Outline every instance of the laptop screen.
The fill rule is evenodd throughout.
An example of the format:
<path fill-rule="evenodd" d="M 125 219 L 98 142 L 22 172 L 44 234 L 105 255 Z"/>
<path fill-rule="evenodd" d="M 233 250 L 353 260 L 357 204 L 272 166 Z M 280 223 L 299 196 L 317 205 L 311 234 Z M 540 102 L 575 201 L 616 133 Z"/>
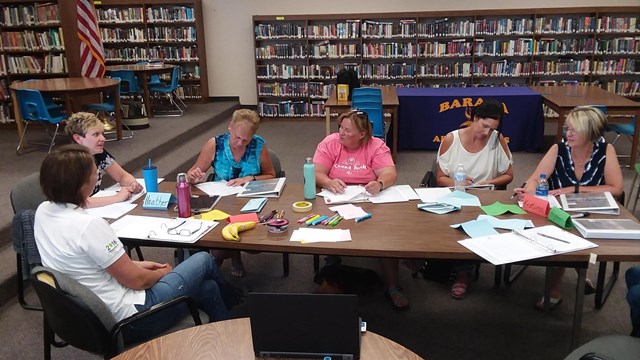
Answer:
<path fill-rule="evenodd" d="M 360 319 L 358 315 L 357 302 L 357 295 L 337 294 L 250 293 L 248 299 L 249 312 L 254 350 L 256 357 L 299 357 L 322 358 L 329 355 L 333 359 L 358 359 L 360 352 Z"/>

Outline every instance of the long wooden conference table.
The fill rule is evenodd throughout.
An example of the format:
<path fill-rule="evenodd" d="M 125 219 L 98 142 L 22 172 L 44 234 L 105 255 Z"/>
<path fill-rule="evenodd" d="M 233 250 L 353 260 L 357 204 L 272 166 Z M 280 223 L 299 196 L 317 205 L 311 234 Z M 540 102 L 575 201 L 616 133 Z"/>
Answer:
<path fill-rule="evenodd" d="M 560 141 L 566 116 L 575 106 L 595 105 L 607 106 L 608 121 L 613 122 L 624 122 L 629 123 L 634 115 L 637 122 L 640 117 L 640 102 L 633 101 L 617 94 L 607 91 L 597 86 L 530 86 L 531 89 L 541 94 L 543 98 L 543 103 L 559 114 L 556 137 L 556 141 Z M 635 130 L 632 142 L 630 160 L 630 166 L 633 167 L 636 162 L 638 142 L 640 131 L 640 126 L 635 126 Z"/>
<path fill-rule="evenodd" d="M 482 260 L 479 256 L 460 245 L 457 241 L 468 237 L 462 231 L 451 228 L 450 225 L 477 219 L 478 215 L 485 213 L 478 207 L 465 207 L 461 210 L 444 215 L 437 215 L 417 209 L 418 201 L 380 204 L 358 203 L 365 211 L 372 214 L 372 218 L 358 223 L 351 220 L 342 220 L 336 228 L 351 230 L 352 241 L 331 243 L 324 242 L 304 244 L 289 241 L 292 231 L 305 225 L 297 225 L 296 221 L 307 213 L 295 213 L 291 211 L 293 203 L 303 200 L 303 184 L 287 183 L 280 198 L 270 198 L 262 213 L 274 210 L 285 210 L 285 216 L 289 221 L 289 230 L 281 234 L 269 233 L 264 225 L 241 233 L 241 241 L 225 241 L 220 233 L 224 224 L 220 224 L 198 241 L 192 244 L 177 243 L 153 240 L 121 239 L 128 246 L 182 247 L 207 249 L 216 248 L 286 253 L 423 259 L 428 258 Z M 524 262 L 528 265 L 574 267 L 579 275 L 576 287 L 576 299 L 572 336 L 572 349 L 578 344 L 584 300 L 584 285 L 590 254 L 595 254 L 599 262 L 624 261 L 640 261 L 640 248 L 635 240 L 594 240 L 597 248 L 552 256 Z M 226 196 L 219 201 L 215 208 L 230 214 L 238 214 L 241 207 L 245 205 L 249 198 Z M 507 191 L 475 191 L 484 206 L 495 202 L 514 203 Z M 176 217 L 178 212 L 168 211 L 145 210 L 139 205 L 129 214 L 162 217 Z M 512 218 L 529 219 L 537 226 L 550 225 L 549 221 L 543 217 L 531 214 L 521 215 L 506 214 L 499 217 L 504 219 Z M 325 215 L 333 214 L 320 196 L 311 201 L 314 213 Z M 164 182 L 159 185 L 160 192 L 175 192 L 175 183 Z M 625 208 L 621 206 L 619 218 L 636 219 Z M 192 192 L 196 195 L 200 191 L 194 187 Z M 608 216 L 592 214 L 592 218 Z"/>
<path fill-rule="evenodd" d="M 254 352 L 249 318 L 237 319 L 210 323 L 176 332 L 151 340 L 126 351 L 116 356 L 113 360 L 144 359 L 168 360 L 191 359 L 224 360 L 230 359 L 241 360 L 256 359 Z M 360 359 L 364 360 L 379 359 L 389 359 L 418 360 L 422 358 L 401 345 L 371 331 L 362 334 Z"/>

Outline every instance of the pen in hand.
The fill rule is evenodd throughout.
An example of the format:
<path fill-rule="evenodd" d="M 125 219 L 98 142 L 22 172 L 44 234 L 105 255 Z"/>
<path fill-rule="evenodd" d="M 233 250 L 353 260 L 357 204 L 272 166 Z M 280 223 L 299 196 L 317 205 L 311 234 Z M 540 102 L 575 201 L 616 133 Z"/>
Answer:
<path fill-rule="evenodd" d="M 512 199 L 517 196 L 517 192 L 514 191 L 514 192 L 510 199 Z M 526 186 L 526 182 L 522 184 L 521 187 L 522 188 L 524 188 Z"/>

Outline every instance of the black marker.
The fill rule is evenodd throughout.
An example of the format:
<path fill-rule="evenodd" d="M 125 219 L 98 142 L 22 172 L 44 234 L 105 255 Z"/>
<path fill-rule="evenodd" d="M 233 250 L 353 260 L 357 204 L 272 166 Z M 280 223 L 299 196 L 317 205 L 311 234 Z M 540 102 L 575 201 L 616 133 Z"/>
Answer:
<path fill-rule="evenodd" d="M 514 192 L 510 199 L 512 199 L 517 196 L 517 192 Z M 526 182 L 522 184 L 521 188 L 524 188 L 526 186 Z"/>

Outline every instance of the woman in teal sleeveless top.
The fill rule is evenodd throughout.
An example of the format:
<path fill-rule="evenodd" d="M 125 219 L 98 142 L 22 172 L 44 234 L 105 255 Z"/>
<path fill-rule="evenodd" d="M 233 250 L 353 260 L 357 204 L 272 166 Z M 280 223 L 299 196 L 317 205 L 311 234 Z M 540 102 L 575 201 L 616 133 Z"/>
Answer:
<path fill-rule="evenodd" d="M 217 136 L 207 141 L 203 147 L 195 163 L 187 172 L 189 183 L 194 184 L 204 181 L 209 167 L 213 167 L 214 181 L 226 180 L 228 186 L 241 186 L 250 181 L 275 178 L 275 171 L 264 139 L 256 134 L 260 120 L 259 116 L 254 110 L 242 109 L 234 112 L 228 128 L 228 132 Z M 226 258 L 232 258 L 232 275 L 239 277 L 244 276 L 245 272 L 239 251 L 213 250 L 212 253 L 219 267 Z"/>

